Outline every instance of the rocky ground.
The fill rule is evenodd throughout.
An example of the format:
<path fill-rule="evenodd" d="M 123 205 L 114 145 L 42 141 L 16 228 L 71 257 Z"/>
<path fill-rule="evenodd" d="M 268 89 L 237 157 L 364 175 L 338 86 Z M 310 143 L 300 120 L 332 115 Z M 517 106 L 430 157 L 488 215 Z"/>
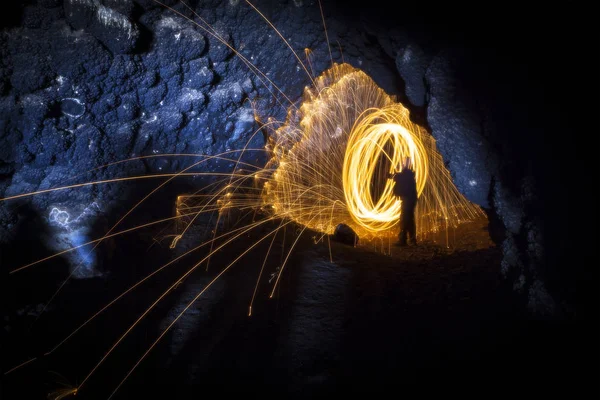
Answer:
<path fill-rule="evenodd" d="M 576 383 L 574 363 L 577 355 L 570 351 L 574 338 L 574 326 L 532 320 L 523 313 L 523 304 L 500 275 L 501 250 L 490 241 L 485 221 L 477 221 L 423 240 L 418 247 L 384 247 L 384 252 L 367 243 L 352 247 L 325 239 L 315 244 L 316 234 L 303 234 L 286 265 L 273 299 L 268 298 L 278 268 L 283 262 L 298 231 L 290 227 L 274 241 L 257 290 L 251 318 L 247 312 L 270 240 L 264 241 L 217 280 L 174 325 L 118 391 L 115 398 L 197 398 L 204 395 L 273 395 L 302 398 L 323 394 L 338 395 L 356 393 L 428 394 L 432 392 L 477 397 L 481 386 L 494 393 L 543 395 Z M 14 365 L 30 356 L 41 356 L 109 300 L 174 256 L 172 252 L 141 237 L 118 245 L 129 258 L 113 256 L 112 273 L 104 277 L 71 281 L 47 312 L 32 325 L 39 311 L 34 305 L 11 311 L 5 319 L 5 363 Z M 115 341 L 153 300 L 201 257 L 198 253 L 145 283 L 81 331 L 59 350 L 3 377 L 3 399 L 42 398 L 66 382 L 67 387 L 79 384 Z M 270 224 L 237 240 L 184 281 L 143 320 L 85 384 L 78 396 L 89 400 L 107 397 L 156 338 L 185 307 L 229 262 L 277 225 Z M 21 298 L 40 299 L 41 288 L 50 285 L 42 269 L 28 274 L 29 287 L 14 280 L 13 295 L 18 291 Z M 178 251 L 197 244 L 198 236 L 192 233 Z M 148 238 L 159 237 L 158 231 L 148 233 Z M 540 383 L 553 380 L 555 387 Z"/>

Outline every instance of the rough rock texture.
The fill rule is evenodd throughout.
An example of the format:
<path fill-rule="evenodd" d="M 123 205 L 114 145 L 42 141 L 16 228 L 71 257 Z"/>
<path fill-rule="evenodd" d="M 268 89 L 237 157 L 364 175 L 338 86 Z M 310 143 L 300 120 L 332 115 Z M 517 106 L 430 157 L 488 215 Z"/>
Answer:
<path fill-rule="evenodd" d="M 453 76 L 452 54 L 442 53 L 434 58 L 428 68 L 425 78 L 429 87 L 430 99 L 427 106 L 427 115 L 429 126 L 447 166 L 452 173 L 453 180 L 457 187 L 469 200 L 489 209 L 488 196 L 490 190 L 491 178 L 496 167 L 494 154 L 490 151 L 488 142 L 481 127 L 481 116 L 475 102 L 471 102 L 467 96 L 461 94 L 460 84 Z"/>
<path fill-rule="evenodd" d="M 422 107 L 426 104 L 427 98 L 427 91 L 425 75 L 431 58 L 416 44 L 409 44 L 397 53 L 396 60 L 397 69 L 405 83 L 405 87 L 406 95 L 413 106 Z"/>
<path fill-rule="evenodd" d="M 283 93 L 295 103 L 310 79 L 288 47 L 266 22 L 243 1 L 191 3 L 204 23 L 180 2 L 168 2 L 179 14 L 148 0 L 38 0 L 14 9 L 0 35 L 0 196 L 5 197 L 71 183 L 178 170 L 195 162 L 197 158 L 157 157 L 121 163 L 83 174 L 92 168 L 137 156 L 157 156 L 163 153 L 214 154 L 242 148 L 259 126 L 254 118 L 283 120 L 289 104 Z M 507 59 L 501 66 L 486 51 L 460 48 L 459 35 L 448 36 L 444 30 L 466 21 L 444 21 L 434 33 L 422 31 L 423 20 L 412 20 L 407 9 L 404 17 L 381 14 L 380 7 L 361 9 L 323 1 L 333 61 L 344 61 L 364 70 L 388 93 L 396 95 L 410 107 L 416 120 L 429 127 L 460 191 L 470 200 L 484 207 L 500 226 L 504 256 L 502 270 L 540 316 L 574 312 L 574 279 L 559 251 L 561 225 L 568 220 L 563 214 L 553 227 L 548 199 L 568 199 L 568 195 L 556 193 L 545 174 L 554 153 L 535 146 L 554 127 L 541 121 L 548 104 L 529 91 L 539 90 L 518 68 L 510 71 L 511 57 L 524 57 L 524 53 L 510 52 L 517 37 L 507 37 L 503 47 L 488 46 L 504 51 Z M 303 61 L 308 57 L 307 69 L 317 75 L 331 64 L 317 2 L 308 1 L 259 2 L 255 2 Z M 74 221 L 92 207 L 100 214 L 94 219 L 104 225 L 127 206 L 125 200 L 145 192 L 139 187 L 109 185 L 78 188 L 36 196 L 23 202 L 52 227 L 52 221 Z M 8 242 L 19 216 L 4 203 L 1 207 L 0 239 Z M 199 165 L 195 171 L 212 171 L 232 167 L 229 161 L 213 161 Z M 246 162 L 264 163 L 264 154 L 254 152 L 244 155 Z M 265 144 L 262 135 L 255 135 L 249 147 L 260 148 Z M 257 65 L 264 75 L 255 73 L 246 63 Z M 513 91 L 506 90 L 504 82 L 512 83 Z M 79 241 L 71 236 L 65 245 Z"/>
<path fill-rule="evenodd" d="M 121 2 L 114 1 L 105 1 L 106 5 L 101 4 L 98 0 L 66 0 L 64 3 L 64 10 L 68 23 L 76 30 L 84 30 L 90 33 L 115 54 L 128 53 L 132 51 L 136 45 L 139 35 L 139 30 L 135 24 L 130 21 L 128 17 L 120 12 L 121 9 L 127 13 L 131 9 L 133 4 L 132 0 L 125 0 Z"/>

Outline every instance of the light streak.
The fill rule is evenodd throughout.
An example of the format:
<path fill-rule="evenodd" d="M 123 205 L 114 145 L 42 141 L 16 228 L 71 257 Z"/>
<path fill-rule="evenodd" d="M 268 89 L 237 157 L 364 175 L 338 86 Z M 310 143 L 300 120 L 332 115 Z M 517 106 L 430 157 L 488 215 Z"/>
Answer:
<path fill-rule="evenodd" d="M 9 274 L 13 274 L 20 271 L 35 265 L 59 256 L 73 251 L 86 246 L 92 244 L 99 242 L 104 239 L 106 239 L 124 234 L 130 232 L 134 231 L 157 224 L 172 220 L 178 219 L 189 215 L 193 215 L 195 213 L 190 213 L 177 216 L 154 221 L 148 223 L 124 230 L 106 235 L 101 238 L 95 239 L 79 245 L 71 247 L 62 251 L 58 252 L 46 257 L 14 269 L 9 272 Z"/>
<path fill-rule="evenodd" d="M 286 123 L 275 131 L 268 145 L 273 154 L 266 167 L 274 173 L 257 173 L 264 180 L 263 204 L 272 205 L 275 214 L 282 218 L 289 218 L 311 229 L 331 234 L 339 223 L 347 224 L 361 236 L 367 238 L 395 236 L 400 213 L 400 200 L 393 195 L 393 181 L 387 178 L 388 174 L 398 170 L 401 160 L 407 156 L 411 158 L 415 169 L 420 198 L 416 209 L 417 235 L 470 220 L 484 215 L 480 208 L 466 200 L 455 186 L 432 137 L 427 131 L 411 121 L 409 111 L 375 84 L 365 73 L 347 64 L 335 64 L 314 81 L 316 86 L 305 90 L 303 103 L 297 112 L 290 111 Z"/>
<path fill-rule="evenodd" d="M 271 235 L 277 232 L 278 228 L 275 230 L 270 232 L 252 244 L 230 263 L 201 290 L 186 306 L 168 326 L 164 330 L 140 358 L 114 390 L 108 398 L 110 400 L 131 374 L 149 353 L 171 328 L 185 313 L 191 306 L 195 302 L 226 272 L 240 259 L 260 243 Z M 186 275 L 186 276 L 192 272 L 200 263 L 197 263 Z M 255 228 L 254 224 L 250 229 Z M 227 243 L 222 246 L 223 248 Z M 179 280 L 175 283 L 178 284 Z M 157 302 L 161 299 L 159 298 Z"/>
<path fill-rule="evenodd" d="M 269 220 L 265 220 L 251 225 L 240 233 L 229 239 L 214 250 L 197 263 L 178 279 L 152 303 L 120 337 L 111 347 L 107 352 L 82 381 L 79 387 L 80 389 L 113 351 L 153 308 L 195 270 L 198 266 L 209 258 L 212 254 L 221 249 L 243 234 L 268 221 Z M 219 276 L 223 273 L 221 272 L 218 276 Z"/>
<path fill-rule="evenodd" d="M 223 38 L 199 15 L 186 3 L 182 0 L 181 3 L 194 14 L 196 18 L 203 22 L 207 27 L 203 26 L 197 22 L 189 18 L 179 11 L 165 4 L 158 0 L 153 0 L 154 2 L 179 15 L 192 23 L 205 32 L 219 41 L 228 48 L 241 59 L 244 64 L 250 69 L 278 103 L 281 107 L 285 109 L 285 107 L 274 94 L 265 82 L 265 80 L 270 84 L 289 102 L 291 107 L 295 108 L 294 104 L 284 92 L 258 68 L 252 63 L 236 49 L 232 46 Z"/>

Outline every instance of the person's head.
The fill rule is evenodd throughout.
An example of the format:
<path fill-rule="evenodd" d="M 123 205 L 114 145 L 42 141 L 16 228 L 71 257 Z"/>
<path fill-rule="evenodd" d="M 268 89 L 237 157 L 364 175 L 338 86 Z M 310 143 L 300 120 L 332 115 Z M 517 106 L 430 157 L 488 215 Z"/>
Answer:
<path fill-rule="evenodd" d="M 411 160 L 408 156 L 404 158 L 402 164 L 402 169 L 412 169 Z"/>

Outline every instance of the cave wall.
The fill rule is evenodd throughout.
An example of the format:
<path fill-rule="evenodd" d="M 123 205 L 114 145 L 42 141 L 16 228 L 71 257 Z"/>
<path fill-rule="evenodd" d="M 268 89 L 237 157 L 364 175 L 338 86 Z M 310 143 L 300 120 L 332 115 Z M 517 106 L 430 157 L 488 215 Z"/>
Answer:
<path fill-rule="evenodd" d="M 289 102 L 270 84 L 265 84 L 226 46 L 214 39 L 190 10 L 175 0 L 165 3 L 195 22 L 150 0 L 31 0 L 4 15 L 0 41 L 0 196 L 4 197 L 65 184 L 82 171 L 139 155 L 171 153 L 214 154 L 243 147 L 259 126 L 254 119 L 253 106 L 260 119 L 284 119 Z M 505 252 L 501 270 L 534 313 L 541 316 L 574 315 L 575 281 L 561 234 L 570 221 L 567 213 L 556 213 L 554 206 L 569 199 L 569 191 L 556 189 L 556 178 L 565 178 L 554 161 L 561 144 L 552 135 L 568 124 L 568 116 L 556 115 L 548 121 L 556 102 L 547 80 L 566 64 L 551 52 L 554 44 L 545 24 L 526 34 L 527 14 L 512 18 L 509 26 L 459 10 L 404 9 L 400 14 L 389 12 L 380 1 L 358 6 L 345 2 L 322 1 L 333 61 L 344 61 L 366 71 L 382 88 L 408 105 L 415 120 L 430 129 L 460 191 L 489 212 L 491 234 Z M 244 0 L 190 2 L 190 7 L 292 100 L 298 101 L 309 79 L 283 41 Z M 56 249 L 84 240 L 88 223 L 124 209 L 123 198 L 140 194 L 114 185 L 81 188 L 33 197 L 28 203 L 59 235 L 52 235 Z M 304 48 L 311 49 L 310 67 L 316 76 L 330 64 L 318 3 L 314 1 L 254 1 L 304 61 Z M 159 158 L 120 164 L 85 175 L 86 181 L 179 170 L 188 163 Z M 7 244 L 19 219 L 19 210 L 4 204 L 0 208 L 0 237 Z M 230 163 L 212 162 L 203 167 L 208 171 L 228 167 Z M 265 139 L 256 134 L 251 146 L 262 147 Z M 500 20 L 511 17 L 509 12 L 498 10 Z M 260 154 L 254 154 L 251 161 L 260 162 Z"/>

